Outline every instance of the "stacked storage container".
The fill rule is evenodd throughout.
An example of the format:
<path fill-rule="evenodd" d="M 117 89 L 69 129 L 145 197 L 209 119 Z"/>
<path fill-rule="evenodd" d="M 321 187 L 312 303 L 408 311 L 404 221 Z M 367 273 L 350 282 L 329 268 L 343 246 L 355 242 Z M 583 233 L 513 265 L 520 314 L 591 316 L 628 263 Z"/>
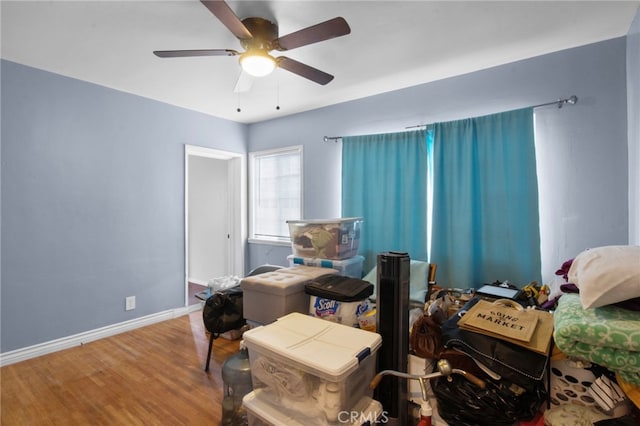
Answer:
<path fill-rule="evenodd" d="M 378 334 L 323 320 L 299 313 L 293 313 L 280 318 L 271 324 L 246 331 L 244 337 L 250 358 L 253 391 L 244 397 L 243 404 L 247 412 L 250 425 L 298 425 L 372 424 L 384 414 L 380 403 L 372 399 L 372 392 L 369 385 L 376 372 L 377 352 L 381 344 L 381 338 Z"/>
<path fill-rule="evenodd" d="M 357 255 L 361 233 L 361 225 L 363 221 L 361 217 L 354 217 L 326 220 L 304 220 L 288 221 L 293 253 L 288 259 L 291 266 L 300 265 L 334 269 L 338 271 L 338 277 L 322 277 L 306 285 L 306 291 L 310 296 L 309 315 L 357 327 L 359 323 L 358 317 L 371 309 L 367 298 L 372 294 L 373 286 L 367 282 L 361 280 L 363 273 L 362 269 L 364 257 Z"/>
<path fill-rule="evenodd" d="M 305 292 L 310 296 L 309 303 L 309 315 L 351 326 L 359 327 L 363 316 L 367 316 L 374 307 L 368 301 L 373 292 L 373 284 L 360 279 L 336 275 L 328 275 L 314 279 L 305 285 Z"/>
<path fill-rule="evenodd" d="M 280 317 L 293 312 L 307 313 L 310 297 L 305 291 L 305 285 L 315 278 L 330 274 L 338 274 L 337 270 L 329 268 L 322 268 L 296 265 L 291 267 L 278 269 L 273 271 L 247 277 L 241 280 L 240 284 L 243 291 L 243 316 L 251 327 L 268 324 Z"/>
<path fill-rule="evenodd" d="M 325 220 L 291 220 L 287 221 L 289 228 L 292 245 L 293 254 L 288 257 L 290 265 L 303 265 L 336 269 L 340 275 L 358 278 L 362 278 L 362 268 L 364 257 L 358 255 L 361 227 L 363 221 L 361 217 Z"/>

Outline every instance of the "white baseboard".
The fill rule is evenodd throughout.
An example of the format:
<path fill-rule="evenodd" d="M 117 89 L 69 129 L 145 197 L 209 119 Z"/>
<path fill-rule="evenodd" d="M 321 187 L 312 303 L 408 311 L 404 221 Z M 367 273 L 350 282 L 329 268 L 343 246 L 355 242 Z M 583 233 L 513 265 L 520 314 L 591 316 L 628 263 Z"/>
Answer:
<path fill-rule="evenodd" d="M 189 278 L 188 281 L 188 282 L 206 287 L 208 286 L 208 281 L 207 281 L 196 279 Z"/>
<path fill-rule="evenodd" d="M 169 310 L 149 315 L 123 322 L 54 340 L 7 352 L 0 354 L 0 367 L 12 364 L 69 348 L 82 345 L 90 342 L 156 323 L 189 314 L 200 309 L 201 305 L 196 304 L 191 306 Z"/>

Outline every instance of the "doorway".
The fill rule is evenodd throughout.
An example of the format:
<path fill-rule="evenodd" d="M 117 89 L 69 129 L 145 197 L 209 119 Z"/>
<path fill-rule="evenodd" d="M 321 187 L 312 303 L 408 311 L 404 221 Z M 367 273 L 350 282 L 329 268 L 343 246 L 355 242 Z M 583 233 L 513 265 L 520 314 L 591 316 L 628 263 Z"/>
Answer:
<path fill-rule="evenodd" d="M 244 246 L 246 239 L 246 198 L 245 161 L 244 156 L 240 154 L 189 145 L 185 145 L 185 283 L 185 306 L 193 305 L 193 288 L 205 288 L 211 278 L 234 275 L 242 276 L 244 272 Z"/>

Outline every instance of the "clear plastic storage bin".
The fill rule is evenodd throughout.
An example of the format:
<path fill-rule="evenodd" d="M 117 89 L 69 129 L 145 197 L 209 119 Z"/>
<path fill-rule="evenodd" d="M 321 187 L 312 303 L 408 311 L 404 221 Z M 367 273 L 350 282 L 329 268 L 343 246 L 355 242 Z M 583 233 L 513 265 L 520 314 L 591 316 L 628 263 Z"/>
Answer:
<path fill-rule="evenodd" d="M 339 260 L 349 258 L 357 255 L 358 251 L 361 229 L 361 225 L 363 221 L 361 217 L 324 220 L 287 220 L 289 228 L 293 252 L 296 256 L 312 258 L 335 259 Z"/>
<path fill-rule="evenodd" d="M 364 257 L 362 256 L 356 256 L 342 260 L 315 258 L 306 258 L 293 255 L 289 255 L 287 258 L 290 266 L 299 265 L 303 265 L 316 267 L 331 268 L 337 270 L 339 275 L 356 278 L 362 278 L 362 272 Z"/>

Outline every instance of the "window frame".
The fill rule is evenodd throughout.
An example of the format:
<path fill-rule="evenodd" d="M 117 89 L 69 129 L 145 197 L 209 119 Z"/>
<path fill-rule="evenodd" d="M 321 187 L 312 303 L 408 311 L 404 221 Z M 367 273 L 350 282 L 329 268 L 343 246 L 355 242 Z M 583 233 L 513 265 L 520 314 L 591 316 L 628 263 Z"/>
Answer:
<path fill-rule="evenodd" d="M 257 178 L 255 169 L 256 159 L 260 157 L 284 154 L 298 154 L 300 163 L 299 176 L 300 176 L 299 197 L 299 209 L 301 218 L 290 218 L 290 220 L 297 220 L 302 218 L 304 201 L 303 198 L 303 189 L 304 185 L 303 178 L 304 174 L 303 149 L 303 145 L 294 145 L 285 147 L 249 152 L 248 157 L 249 184 L 248 186 L 249 216 L 249 231 L 248 242 L 255 244 L 263 244 L 287 246 L 291 246 L 291 241 L 289 236 L 278 238 L 271 238 L 255 235 L 256 230 L 255 219 L 257 210 L 255 205 L 256 193 L 256 186 L 255 181 Z"/>

